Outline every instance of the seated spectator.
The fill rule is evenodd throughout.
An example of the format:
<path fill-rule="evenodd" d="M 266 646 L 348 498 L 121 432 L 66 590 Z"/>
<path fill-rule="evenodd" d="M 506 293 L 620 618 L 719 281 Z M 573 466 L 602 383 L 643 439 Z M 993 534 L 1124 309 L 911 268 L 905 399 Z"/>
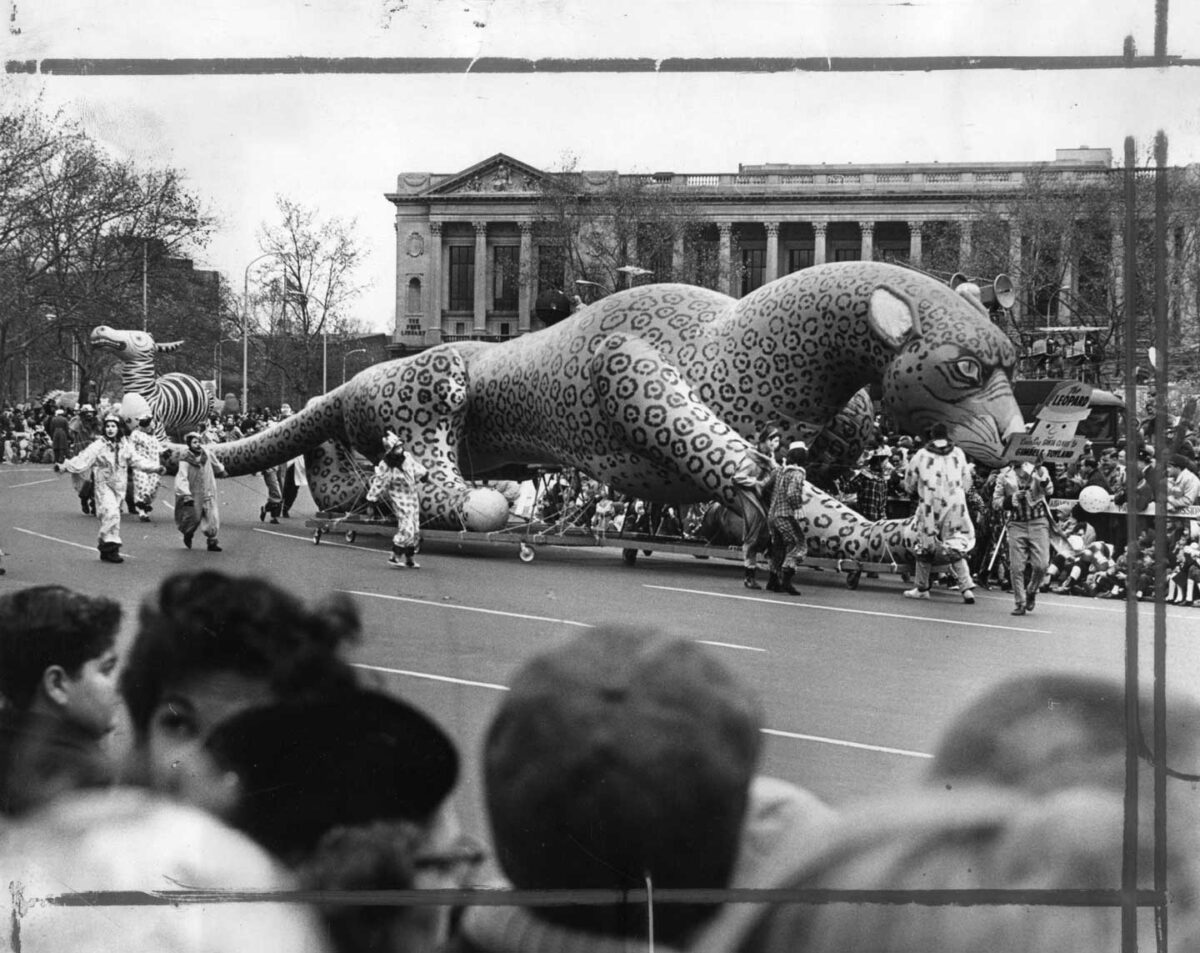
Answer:
<path fill-rule="evenodd" d="M 265 579 L 206 571 L 169 576 L 141 608 L 139 627 L 119 683 L 129 709 L 134 736 L 135 772 L 153 788 L 219 811 L 230 792 L 214 787 L 213 768 L 203 744 L 219 723 L 247 709 L 281 701 L 327 697 L 356 687 L 356 673 L 339 654 L 341 647 L 359 637 L 359 617 L 352 601 L 340 594 L 313 608 Z"/>
<path fill-rule="evenodd" d="M 77 793 L 0 830 L 0 849 L 6 876 L 20 885 L 20 898 L 8 929 L 12 949 L 29 952 L 64 950 L 80 953 L 258 953 L 272 949 L 292 953 L 325 953 L 330 948 L 314 911 L 299 903 L 162 902 L 163 892 L 180 891 L 184 896 L 233 890 L 270 892 L 294 890 L 298 886 L 270 857 L 249 839 L 195 808 L 159 800 L 146 792 L 125 789 L 114 792 Z M 76 895 L 66 904 L 46 901 L 67 894 Z"/>
<path fill-rule="evenodd" d="M 699 645 L 639 629 L 607 626 L 535 657 L 518 672 L 487 733 L 483 752 L 486 805 L 499 865 L 514 887 L 525 890 L 720 888 L 736 882 L 755 883 L 766 856 L 783 844 L 788 852 L 829 814 L 827 807 L 786 785 L 785 790 L 752 784 L 761 746 L 762 707 L 754 694 Z M 651 927 L 646 902 L 516 908 L 476 907 L 464 914 L 459 944 L 463 950 L 504 951 L 515 948 L 505 938 L 521 937 L 521 949 L 595 949 L 647 939 Z M 719 911 L 714 903 L 670 903 L 653 906 L 653 942 L 681 947 Z"/>
<path fill-rule="evenodd" d="M 117 656 L 114 646 L 121 615 L 119 603 L 105 597 L 91 597 L 54 584 L 29 588 L 0 595 L 0 789 L 0 814 L 14 815 L 38 806 L 58 794 L 78 787 L 106 782 L 112 773 L 104 741 L 116 725 L 120 702 L 116 681 Z"/>

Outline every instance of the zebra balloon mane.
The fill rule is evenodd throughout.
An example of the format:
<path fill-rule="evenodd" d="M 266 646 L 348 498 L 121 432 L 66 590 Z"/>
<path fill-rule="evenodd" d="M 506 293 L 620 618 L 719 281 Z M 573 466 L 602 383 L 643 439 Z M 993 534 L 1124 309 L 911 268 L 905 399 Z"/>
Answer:
<path fill-rule="evenodd" d="M 122 362 L 122 380 L 125 394 L 137 394 L 145 399 L 154 415 L 156 436 L 180 440 L 187 431 L 203 427 L 212 411 L 218 407 L 214 388 L 190 375 L 174 372 L 157 377 L 155 366 L 156 354 L 176 351 L 184 341 L 157 343 L 148 332 L 133 330 L 120 330 L 100 325 L 91 332 L 90 343 L 96 349 L 110 351 Z"/>

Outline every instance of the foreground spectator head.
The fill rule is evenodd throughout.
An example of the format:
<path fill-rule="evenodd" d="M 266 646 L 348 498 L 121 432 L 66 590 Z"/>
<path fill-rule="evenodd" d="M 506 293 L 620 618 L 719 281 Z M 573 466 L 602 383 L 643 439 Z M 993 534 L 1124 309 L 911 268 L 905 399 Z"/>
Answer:
<path fill-rule="evenodd" d="M 323 836 L 335 826 L 357 826 L 380 821 L 407 821 L 428 829 L 456 783 L 460 763 L 453 742 L 429 717 L 403 701 L 373 691 L 356 691 L 328 699 L 286 702 L 247 710 L 222 723 L 209 738 L 208 747 L 220 770 L 233 772 L 237 778 L 237 801 L 229 819 L 275 855 L 291 865 L 310 855 Z"/>
<path fill-rule="evenodd" d="M 248 710 L 220 724 L 207 742 L 218 771 L 231 772 L 237 781 L 228 820 L 293 869 L 306 888 L 322 890 L 458 889 L 483 858 L 476 846 L 467 852 L 448 798 L 458 777 L 459 759 L 452 741 L 430 718 L 401 700 L 368 690 L 319 701 L 289 702 Z M 448 909 L 435 906 L 367 906 L 332 904 L 321 909 L 339 950 L 431 950 L 448 935 Z"/>
<path fill-rule="evenodd" d="M 927 779 L 933 785 L 952 788 L 976 784 L 994 785 L 1042 796 L 1077 785 L 1098 786 L 1120 795 L 1125 790 L 1126 762 L 1125 696 L 1123 684 L 1115 679 L 1067 673 L 1030 673 L 1009 678 L 985 693 L 954 719 L 936 748 Z M 1200 804 L 1195 793 L 1200 782 L 1200 704 L 1194 697 L 1171 693 L 1167 697 L 1166 722 L 1167 753 L 1165 760 L 1168 838 L 1171 849 L 1200 856 Z M 1153 838 L 1155 749 L 1152 692 L 1147 688 L 1140 693 L 1137 732 L 1140 822 L 1142 838 Z M 1149 884 L 1151 867 L 1140 867 L 1141 879 Z"/>
<path fill-rule="evenodd" d="M 952 890 L 1110 890 L 1115 900 L 1121 884 L 1123 800 L 1118 793 L 1097 788 L 1066 788 L 1046 797 L 983 787 L 955 794 L 927 790 L 862 804 L 847 812 L 776 887 L 790 890 L 859 891 L 858 902 L 777 903 L 765 906 L 738 905 L 739 917 L 725 919 L 693 946 L 692 953 L 791 953 L 802 949 L 806 953 L 969 951 L 973 953 L 1054 953 L 1121 949 L 1120 906 L 1019 905 L 978 897 L 962 903 L 946 902 Z M 1187 859 L 1176 854 L 1167 873 L 1178 887 L 1171 916 L 1172 949 L 1185 950 L 1197 939 L 1194 868 Z M 882 891 L 915 891 L 913 902 L 874 902 Z M 1153 865 L 1152 842 L 1141 841 L 1137 855 L 1139 865 Z M 1146 948 L 1154 948 L 1153 937 L 1145 936 Z"/>
<path fill-rule="evenodd" d="M 356 683 L 354 671 L 339 653 L 342 646 L 358 637 L 358 613 L 347 597 L 337 597 L 311 608 L 268 580 L 207 572 L 169 576 L 142 607 L 139 626 L 120 684 L 129 709 L 137 745 L 151 787 L 217 808 L 228 792 L 214 787 L 211 762 L 204 750 L 204 742 L 218 724 L 244 710 L 284 700 L 324 697 L 351 689 Z"/>
<path fill-rule="evenodd" d="M 121 615 L 120 605 L 107 597 L 91 597 L 55 584 L 28 588 L 0 596 L 0 694 L 8 705 L 19 711 L 37 710 L 60 717 L 99 737 L 113 729 L 119 701 L 115 679 L 116 654 L 114 646 Z"/>
<path fill-rule="evenodd" d="M 589 888 L 646 889 L 648 877 L 653 889 L 727 886 L 735 863 L 750 785 L 760 753 L 762 713 L 757 697 L 701 646 L 640 629 L 606 626 L 536 656 L 519 671 L 485 738 L 484 763 L 487 808 L 500 866 L 515 886 L 522 889 Z M 647 919 L 644 904 L 537 907 L 534 915 L 559 925 L 594 934 L 646 937 Z M 678 943 L 716 910 L 712 905 L 670 903 L 654 907 L 656 939 Z"/>
<path fill-rule="evenodd" d="M 6 879 L 19 887 L 11 914 L 5 917 L 12 949 L 32 953 L 67 950 L 78 953 L 254 953 L 283 949 L 293 953 L 325 953 L 329 946 L 315 913 L 302 904 L 273 902 L 165 902 L 161 892 L 178 891 L 193 895 L 226 891 L 271 892 L 295 889 L 295 882 L 256 844 L 202 811 L 157 799 L 146 793 L 127 789 L 115 792 L 81 794 L 59 800 L 54 805 L 0 831 L 0 848 Z M 46 899 L 69 895 L 69 905 Z"/>
<path fill-rule="evenodd" d="M 120 606 L 110 598 L 89 596 L 55 585 L 33 587 L 0 595 L 0 814 L 19 814 L 73 788 L 105 783 L 112 773 L 102 741 L 115 727 L 120 703 L 116 680 L 117 655 L 113 647 L 121 616 Z"/>
<path fill-rule="evenodd" d="M 973 781 L 1019 788 L 1039 793 L 1077 784 L 1103 784 L 1119 791 L 1124 783 L 1124 757 L 1126 738 L 1124 685 L 1115 679 L 1071 673 L 1034 673 L 1019 674 L 1003 681 L 981 695 L 954 718 L 940 740 L 929 768 L 929 780 L 936 784 Z M 1194 756 L 1200 749 L 1200 703 L 1182 696 L 1168 699 L 1168 764 L 1183 765 L 1185 773 L 1198 769 Z M 1153 761 L 1151 739 L 1153 715 L 1149 690 L 1140 697 L 1139 754 L 1145 759 L 1141 770 L 1148 772 Z"/>

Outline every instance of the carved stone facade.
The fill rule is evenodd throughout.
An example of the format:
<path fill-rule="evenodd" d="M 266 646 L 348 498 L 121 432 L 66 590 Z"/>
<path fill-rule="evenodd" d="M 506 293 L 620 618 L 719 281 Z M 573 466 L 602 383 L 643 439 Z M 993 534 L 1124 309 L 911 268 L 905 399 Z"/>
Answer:
<path fill-rule="evenodd" d="M 859 166 L 743 165 L 737 173 L 624 176 L 614 171 L 582 171 L 573 180 L 582 192 L 602 190 L 631 179 L 679 195 L 693 214 L 710 223 L 716 264 L 713 281 L 718 289 L 737 296 L 793 270 L 830 261 L 894 258 L 937 270 L 946 266 L 930 260 L 934 228 L 951 222 L 956 238 L 947 255 L 970 253 L 972 208 L 981 195 L 992 196 L 1020 188 L 1033 163 L 903 164 Z M 448 340 L 510 338 L 542 327 L 535 313 L 542 253 L 538 223 L 545 215 L 543 188 L 555 176 L 506 155 L 498 154 L 455 174 L 399 173 L 395 192 L 386 194 L 396 209 L 397 277 L 394 353 L 408 353 Z M 1055 163 L 1037 163 L 1038 168 L 1060 169 L 1065 177 L 1101 174 L 1113 166 L 1110 149 L 1059 150 Z M 681 280 L 679 274 L 654 274 L 645 280 Z M 683 259 L 676 241 L 676 260 Z"/>

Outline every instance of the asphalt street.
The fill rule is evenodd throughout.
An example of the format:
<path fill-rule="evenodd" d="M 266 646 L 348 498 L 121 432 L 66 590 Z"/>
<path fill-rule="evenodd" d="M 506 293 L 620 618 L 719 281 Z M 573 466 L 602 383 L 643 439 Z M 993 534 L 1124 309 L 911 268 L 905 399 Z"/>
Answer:
<path fill-rule="evenodd" d="M 361 532 L 352 544 L 339 531 L 313 544 L 313 504 L 304 489 L 291 518 L 273 526 L 257 517 L 266 492 L 256 476 L 221 481 L 222 554 L 184 548 L 171 520 L 169 485 L 162 488 L 151 524 L 123 517 L 123 566 L 98 561 L 95 519 L 81 515 L 68 475 L 55 475 L 48 466 L 0 466 L 0 546 L 7 553 L 0 591 L 49 581 L 115 597 L 127 608 L 122 643 L 133 635 L 138 604 L 167 574 L 206 567 L 267 577 L 312 600 L 338 590 L 351 593 L 362 611 L 365 636 L 352 655 L 367 679 L 425 709 L 455 737 L 465 762 L 457 801 L 468 828 L 485 832 L 477 761 L 484 731 L 514 672 L 532 653 L 605 623 L 648 624 L 706 644 L 761 693 L 767 713 L 764 771 L 803 785 L 833 804 L 892 791 L 919 778 L 947 721 L 982 690 L 1014 672 L 1055 669 L 1123 676 L 1125 653 L 1124 605 L 1103 601 L 1044 594 L 1034 614 L 1013 618 L 1009 593 L 978 591 L 976 606 L 965 606 L 954 592 L 938 592 L 930 602 L 906 601 L 899 576 L 867 579 L 853 592 L 836 572 L 801 569 L 799 598 L 745 590 L 736 562 L 657 553 L 626 566 L 617 548 L 538 546 L 534 561 L 522 562 L 515 543 L 427 543 L 416 571 L 387 566 L 388 537 Z M 1200 609 L 1168 607 L 1168 685 L 1200 695 Z M 1153 606 L 1142 605 L 1139 612 L 1141 670 L 1150 685 Z"/>

